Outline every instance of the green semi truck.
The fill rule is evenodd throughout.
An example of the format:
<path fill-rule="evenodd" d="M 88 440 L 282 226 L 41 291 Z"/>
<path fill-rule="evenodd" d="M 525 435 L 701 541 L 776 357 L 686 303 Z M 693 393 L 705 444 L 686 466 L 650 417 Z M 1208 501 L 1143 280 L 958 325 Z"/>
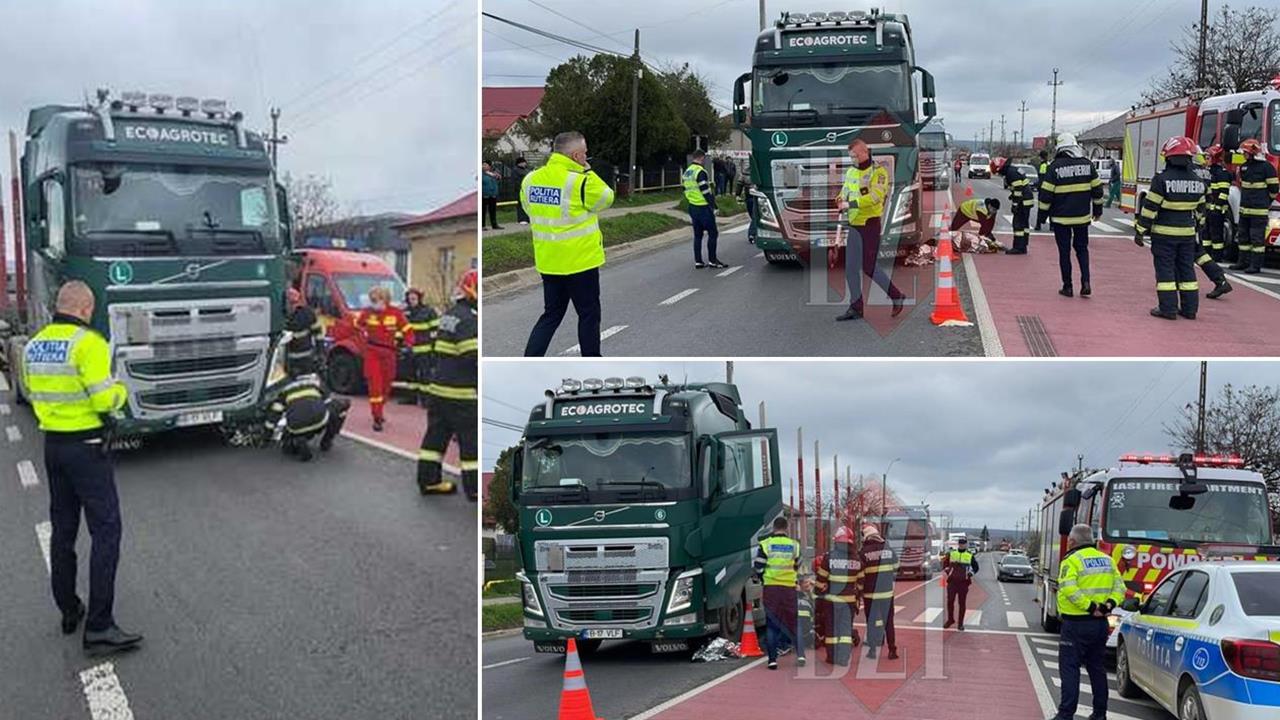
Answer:
<path fill-rule="evenodd" d="M 752 560 L 758 542 L 782 508 L 776 431 L 750 428 L 735 385 L 716 382 L 649 385 L 643 378 L 567 380 L 532 410 L 513 466 L 512 498 L 518 507 L 524 634 L 539 652 L 564 652 L 567 637 L 577 638 L 580 650 L 594 651 L 604 639 L 647 641 L 654 652 L 680 652 L 691 648 L 702 638 L 716 634 L 737 640 L 743 627 L 745 608 L 758 606 L 760 587 L 753 578 Z"/>
<path fill-rule="evenodd" d="M 812 252 L 823 252 L 836 243 L 840 219 L 837 202 L 849 160 L 847 145 L 858 137 L 870 145 L 874 161 L 886 166 L 893 185 L 885 213 L 884 248 L 902 256 L 924 235 L 918 135 L 936 113 L 933 75 L 917 65 L 909 21 L 906 15 L 872 11 L 787 13 L 756 37 L 751 72 L 738 77 L 734 89 L 734 125 L 750 139 L 750 175 L 754 185 L 756 244 L 770 263 L 808 262 Z"/>
<path fill-rule="evenodd" d="M 110 341 L 115 376 L 129 388 L 129 402 L 115 429 L 124 437 L 183 427 L 215 424 L 230 429 L 254 416 L 265 387 L 283 373 L 279 340 L 283 329 L 286 254 L 292 242 L 286 194 L 278 183 L 263 136 L 245 129 L 241 113 L 228 113 L 225 101 L 128 92 L 116 97 L 99 90 L 96 104 L 43 106 L 30 110 L 21 164 L 27 281 L 21 317 L 4 346 L 20 400 L 23 350 L 27 339 L 51 320 L 57 288 L 71 278 L 86 282 L 98 298 L 92 325 Z"/>

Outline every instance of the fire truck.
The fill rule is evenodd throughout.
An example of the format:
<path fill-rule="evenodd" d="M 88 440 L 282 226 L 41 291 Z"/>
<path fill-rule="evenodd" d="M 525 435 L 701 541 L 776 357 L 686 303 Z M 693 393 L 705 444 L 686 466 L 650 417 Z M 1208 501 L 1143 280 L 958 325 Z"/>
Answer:
<path fill-rule="evenodd" d="M 1188 563 L 1211 559 L 1277 560 L 1280 549 L 1272 545 L 1272 526 L 1265 481 L 1259 472 L 1244 469 L 1241 459 L 1233 457 L 1184 454 L 1172 455 L 1122 455 L 1116 468 L 1067 476 L 1047 490 L 1040 507 L 1040 557 L 1037 599 L 1041 606 L 1041 625 L 1051 633 L 1060 629 L 1056 609 L 1057 580 L 1063 555 L 1067 553 L 1067 536 L 1073 524 L 1090 524 L 1099 550 L 1109 555 L 1123 575 L 1127 597 L 1142 598 L 1170 571 Z M 1109 620 L 1113 631 L 1126 612 L 1118 608 Z M 1107 643 L 1114 648 L 1115 632 Z"/>
<path fill-rule="evenodd" d="M 1267 161 L 1280 169 L 1280 76 L 1261 90 L 1206 97 L 1184 97 L 1133 110 L 1126 116 L 1123 149 L 1121 211 L 1133 213 L 1140 207 L 1154 175 L 1165 167 L 1158 150 L 1169 137 L 1184 136 L 1194 139 L 1204 149 L 1216 143 L 1224 147 L 1229 170 L 1235 172 L 1243 158 L 1232 153 L 1244 139 L 1258 139 L 1264 147 Z M 1238 177 L 1230 191 L 1228 221 L 1229 255 L 1234 253 L 1234 239 L 1239 209 Z M 1280 251 L 1280 205 L 1273 205 L 1266 240 L 1269 251 Z"/>

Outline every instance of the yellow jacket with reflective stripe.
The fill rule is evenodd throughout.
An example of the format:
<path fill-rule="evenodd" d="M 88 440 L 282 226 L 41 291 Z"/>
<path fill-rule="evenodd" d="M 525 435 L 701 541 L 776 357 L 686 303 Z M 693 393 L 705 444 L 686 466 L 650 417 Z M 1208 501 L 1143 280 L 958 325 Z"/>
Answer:
<path fill-rule="evenodd" d="M 116 411 L 123 407 L 127 398 L 126 387 L 111 377 L 111 358 L 109 346 L 102 336 L 76 319 L 58 314 L 51 323 L 39 331 L 25 346 L 23 366 L 24 384 L 42 430 L 49 432 L 75 432 L 98 429 L 103 426 L 102 415 Z"/>
<path fill-rule="evenodd" d="M 981 222 L 989 218 L 991 214 L 987 208 L 985 199 L 977 198 L 972 198 L 961 203 L 959 209 L 962 215 L 967 218 L 974 221 Z"/>
<path fill-rule="evenodd" d="M 709 204 L 705 194 L 710 192 L 707 173 L 702 165 L 695 163 L 689 166 L 682 174 L 682 183 L 686 200 L 690 206 L 705 206 Z"/>
<path fill-rule="evenodd" d="M 800 550 L 798 542 L 783 534 L 769 536 L 760 542 L 756 563 L 758 569 L 763 563 L 762 581 L 765 586 L 785 586 L 794 587 L 797 579 L 797 572 L 800 562 Z"/>
<path fill-rule="evenodd" d="M 1111 558 L 1090 544 L 1074 549 L 1062 558 L 1058 582 L 1057 598 L 1057 610 L 1060 617 L 1088 616 L 1090 603 L 1104 604 L 1108 599 L 1118 604 L 1124 599 L 1125 589 L 1123 578 L 1116 568 Z"/>
<path fill-rule="evenodd" d="M 887 169 L 871 160 L 871 166 L 864 168 L 853 166 L 846 170 L 841 194 L 842 198 L 849 203 L 848 216 L 848 223 L 855 226 L 863 226 L 868 219 L 882 217 L 889 190 L 889 179 Z"/>
<path fill-rule="evenodd" d="M 525 176 L 520 193 L 520 202 L 529 216 L 536 268 L 540 274 L 567 275 L 587 271 L 603 265 L 605 261 L 603 238 L 599 227 L 597 214 L 611 206 L 615 194 L 601 178 L 563 154 L 553 153 L 545 165 Z"/>

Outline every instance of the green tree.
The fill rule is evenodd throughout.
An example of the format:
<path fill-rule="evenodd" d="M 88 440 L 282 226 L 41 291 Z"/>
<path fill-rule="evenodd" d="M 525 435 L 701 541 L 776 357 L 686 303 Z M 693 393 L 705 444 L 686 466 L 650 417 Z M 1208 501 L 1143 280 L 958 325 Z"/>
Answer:
<path fill-rule="evenodd" d="M 731 126 L 720 114 L 710 99 L 710 93 L 705 81 L 685 64 L 677 69 L 665 71 L 660 79 L 670 95 L 676 109 L 691 134 L 708 138 L 709 144 L 705 147 L 713 147 L 729 139 Z"/>
<path fill-rule="evenodd" d="M 510 495 L 511 479 L 511 459 L 517 447 L 513 446 L 505 449 L 501 452 L 495 464 L 485 508 L 486 513 L 507 533 L 517 534 L 519 530 L 519 509 L 512 503 Z"/>

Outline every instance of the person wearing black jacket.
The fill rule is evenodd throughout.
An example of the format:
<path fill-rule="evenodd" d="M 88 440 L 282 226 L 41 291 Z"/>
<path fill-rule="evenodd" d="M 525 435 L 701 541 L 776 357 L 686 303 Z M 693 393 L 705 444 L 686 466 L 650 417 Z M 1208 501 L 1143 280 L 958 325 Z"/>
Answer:
<path fill-rule="evenodd" d="M 1172 137 L 1160 148 L 1165 160 L 1165 168 L 1154 176 L 1144 197 L 1142 209 L 1135 221 L 1135 243 L 1142 248 L 1144 235 L 1151 235 L 1151 249 L 1154 260 L 1158 306 L 1149 310 L 1152 316 L 1173 321 L 1179 316 L 1194 320 L 1198 311 L 1199 288 L 1195 272 L 1198 220 L 1204 214 L 1209 183 L 1195 171 L 1192 160 L 1198 149 L 1193 140 L 1187 137 Z"/>
<path fill-rule="evenodd" d="M 518 188 L 522 187 L 524 178 L 529 172 L 527 160 L 522 156 L 516 159 L 514 172 L 515 186 Z M 516 213 L 517 221 L 522 225 L 529 225 L 529 216 L 521 203 L 516 202 Z"/>
<path fill-rule="evenodd" d="M 325 329 L 313 309 L 302 303 L 301 295 L 297 289 L 290 287 L 286 293 L 289 309 L 286 317 L 285 328 L 291 335 L 286 345 L 285 365 L 287 373 L 292 376 L 313 373 L 321 373 L 323 369 L 323 351 L 322 342 L 325 335 Z"/>
<path fill-rule="evenodd" d="M 1230 268 L 1252 274 L 1260 273 L 1264 263 L 1266 247 L 1266 238 L 1270 207 L 1280 189 L 1275 168 L 1262 157 L 1262 146 L 1258 140 L 1250 138 L 1240 144 L 1239 151 L 1246 158 L 1239 170 L 1240 192 L 1239 225 L 1237 230 L 1238 260 Z"/>
<path fill-rule="evenodd" d="M 310 461 L 313 456 L 310 441 L 317 436 L 321 436 L 319 446 L 322 451 L 328 451 L 343 425 L 350 404 L 349 400 L 328 395 L 316 374 L 305 374 L 293 378 L 276 393 L 267 406 L 265 422 L 266 430 L 270 433 L 274 433 L 283 417 L 284 423 L 281 442 L 284 454 L 303 462 Z"/>
<path fill-rule="evenodd" d="M 434 340 L 438 327 L 438 318 L 434 309 L 423 301 L 423 292 L 416 288 L 411 288 L 405 292 L 405 312 L 412 338 L 412 344 L 406 349 L 410 356 L 412 394 L 404 404 L 420 404 L 425 407 L 427 401 L 426 388 L 429 381 Z"/>
<path fill-rule="evenodd" d="M 444 452 L 450 438 L 456 437 L 459 445 L 460 466 L 464 490 L 469 500 L 476 501 L 478 489 L 476 475 L 478 467 L 477 448 L 477 357 L 478 349 L 477 274 L 473 268 L 464 275 L 455 294 L 457 302 L 441 316 L 434 344 L 435 361 L 426 391 L 428 398 L 428 425 L 422 441 L 417 468 L 417 481 L 421 494 L 449 494 L 455 490 L 454 483 L 442 480 L 442 464 Z"/>
<path fill-rule="evenodd" d="M 1071 133 L 1064 133 L 1058 139 L 1059 145 L 1056 156 L 1040 179 L 1037 229 L 1047 218 L 1052 226 L 1058 248 L 1061 274 L 1063 285 L 1058 294 L 1068 297 L 1073 297 L 1071 253 L 1074 249 L 1080 268 L 1081 284 L 1080 295 L 1087 298 L 1091 293 L 1088 245 L 1090 223 L 1102 216 L 1103 184 L 1092 162 L 1084 156 L 1083 150 Z"/>
<path fill-rule="evenodd" d="M 1025 255 L 1028 251 L 1029 239 L 1030 212 L 1035 203 L 1031 187 L 1024 174 L 1005 158 L 997 157 L 991 163 L 992 176 L 1003 176 L 1005 188 L 1009 191 L 1009 199 L 1012 212 L 1013 240 L 1012 246 L 1005 254 Z"/>

